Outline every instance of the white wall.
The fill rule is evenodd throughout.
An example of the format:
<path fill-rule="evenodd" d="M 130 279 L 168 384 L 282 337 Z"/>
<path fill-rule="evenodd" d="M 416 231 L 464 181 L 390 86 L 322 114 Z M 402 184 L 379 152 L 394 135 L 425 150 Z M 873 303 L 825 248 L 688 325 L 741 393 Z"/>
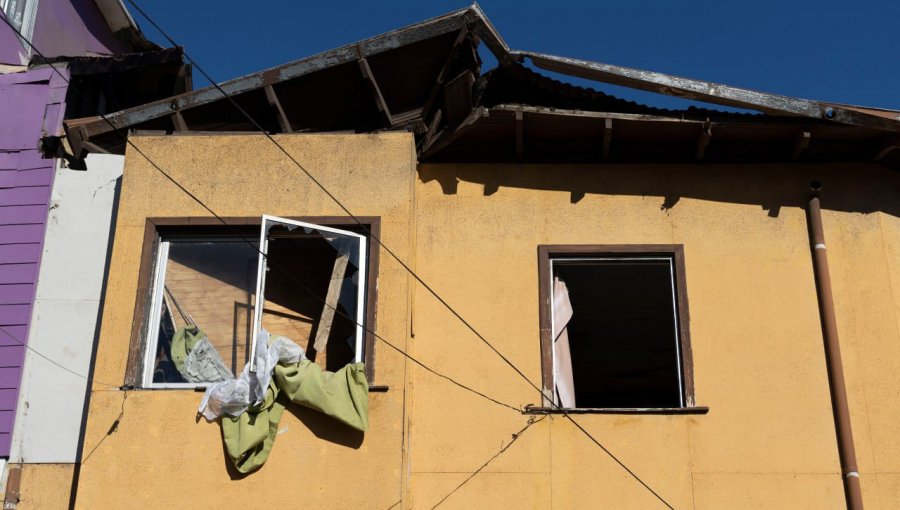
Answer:
<path fill-rule="evenodd" d="M 87 376 L 96 329 L 117 185 L 123 172 L 124 156 L 91 154 L 87 158 L 88 171 L 77 171 L 57 166 L 28 341 L 28 346 L 79 375 Z M 87 380 L 60 368 L 29 349 L 26 354 L 13 433 L 10 463 L 74 463 L 76 458 Z"/>

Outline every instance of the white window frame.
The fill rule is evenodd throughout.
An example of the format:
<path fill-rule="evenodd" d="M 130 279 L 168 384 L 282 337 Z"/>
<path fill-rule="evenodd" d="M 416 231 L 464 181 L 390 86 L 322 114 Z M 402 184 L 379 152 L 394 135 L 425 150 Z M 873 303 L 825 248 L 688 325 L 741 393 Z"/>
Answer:
<path fill-rule="evenodd" d="M 675 333 L 676 359 L 679 389 L 679 399 L 680 407 L 685 407 L 685 395 L 681 339 L 676 286 L 675 278 L 676 270 L 674 256 L 647 255 L 648 256 L 627 255 L 629 256 L 596 256 L 574 257 L 549 257 L 550 266 L 548 287 L 551 291 L 551 300 L 554 279 L 557 265 L 583 265 L 595 262 L 642 261 L 664 261 L 668 263 L 672 297 L 673 315 L 673 325 Z M 550 315 L 551 331 L 556 331 L 554 308 L 550 307 Z M 555 366 L 555 352 L 551 349 L 551 366 Z M 556 374 L 554 370 L 552 376 L 553 388 L 556 388 Z M 557 400 L 555 393 L 552 402 Z"/>
<path fill-rule="evenodd" d="M 268 251 L 268 233 L 271 226 L 282 225 L 290 228 L 299 227 L 330 234 L 350 237 L 358 240 L 358 272 L 356 323 L 356 339 L 354 355 L 354 362 L 361 362 L 364 358 L 365 325 L 367 281 L 367 238 L 363 235 L 341 229 L 268 215 L 263 215 L 260 230 L 257 275 L 250 357 L 251 371 L 255 371 L 255 349 L 263 312 L 265 282 L 267 267 L 265 262 Z M 211 242 L 240 240 L 239 237 L 217 236 L 213 237 L 189 236 L 173 238 L 160 237 L 156 255 L 156 261 L 153 274 L 150 315 L 146 332 L 142 379 L 142 387 L 148 389 L 188 389 L 205 388 L 209 383 L 153 383 L 162 307 L 164 300 L 165 278 L 167 267 L 170 243 L 188 241 Z"/>
<path fill-rule="evenodd" d="M 250 371 L 255 373 L 256 348 L 257 338 L 262 322 L 263 306 L 265 302 L 265 281 L 268 268 L 266 262 L 268 251 L 268 234 L 270 227 L 278 225 L 285 226 L 289 228 L 302 228 L 358 239 L 358 251 L 357 255 L 358 267 L 357 302 L 355 323 L 356 331 L 356 338 L 354 350 L 354 364 L 363 361 L 364 335 L 364 327 L 366 299 L 367 238 L 363 235 L 349 231 L 275 216 L 263 215 L 261 225 L 259 243 L 259 252 L 257 275 L 256 300 L 254 310 L 253 332 L 251 344 Z"/>
<path fill-rule="evenodd" d="M 22 24 L 19 30 L 23 37 L 29 41 L 33 41 L 33 35 L 38 7 L 39 0 L 18 0 L 25 2 L 25 8 L 23 12 L 23 17 Z M 4 13 L 5 17 L 12 0 L 0 0 L 0 8 Z M 23 44 L 28 56 L 32 56 L 32 50 L 31 46 L 27 44 Z"/>

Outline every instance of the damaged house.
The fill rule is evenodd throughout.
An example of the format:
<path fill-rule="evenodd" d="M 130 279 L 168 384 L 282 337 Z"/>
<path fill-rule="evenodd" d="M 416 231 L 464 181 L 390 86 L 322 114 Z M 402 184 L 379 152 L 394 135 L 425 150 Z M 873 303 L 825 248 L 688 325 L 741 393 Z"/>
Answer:
<path fill-rule="evenodd" d="M 768 94 L 650 72 L 511 49 L 476 5 L 373 38 L 223 83 L 107 113 L 66 119 L 63 151 L 76 165 L 100 154 L 125 155 L 83 443 L 72 499 L 75 508 L 220 507 L 253 498 L 254 504 L 332 508 L 666 508 L 853 508 L 891 506 L 900 492 L 898 303 L 900 113 Z M 562 75 L 702 101 L 706 106 L 675 110 L 650 107 L 556 79 Z M 499 64 L 483 70 L 478 48 L 490 50 Z"/>
<path fill-rule="evenodd" d="M 61 498 L 67 499 L 80 455 L 84 408 L 107 259 L 113 215 L 124 160 L 123 156 L 97 153 L 77 162 L 64 151 L 62 120 L 117 111 L 190 90 L 190 67 L 183 64 L 180 48 L 162 48 L 146 40 L 119 0 L 0 0 L 0 460 L 6 492 L 5 508 L 14 508 L 21 498 L 32 508 L 48 508 Z"/>

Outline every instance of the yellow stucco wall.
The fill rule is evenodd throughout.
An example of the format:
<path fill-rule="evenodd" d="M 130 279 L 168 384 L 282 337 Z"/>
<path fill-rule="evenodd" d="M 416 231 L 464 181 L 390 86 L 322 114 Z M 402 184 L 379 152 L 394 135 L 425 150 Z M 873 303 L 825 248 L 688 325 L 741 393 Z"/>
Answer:
<path fill-rule="evenodd" d="M 19 499 L 15 510 L 63 510 L 69 507 L 74 464 L 16 464 L 9 467 L 22 468 L 19 486 Z"/>
<path fill-rule="evenodd" d="M 702 166 L 424 165 L 416 170 L 411 134 L 288 136 L 278 139 L 357 215 L 382 216 L 382 239 L 536 384 L 540 381 L 536 247 L 540 244 L 684 244 L 697 405 L 710 407 L 707 415 L 579 415 L 574 418 L 675 508 L 842 508 L 844 504 L 803 204 L 810 179 L 824 180 L 824 216 L 862 485 L 868 508 L 894 508 L 900 500 L 900 398 L 900 300 L 900 214 L 897 176 L 876 166 Z M 106 434 L 123 407 L 123 393 L 94 385 L 84 452 L 103 442 L 82 466 L 77 503 L 78 508 L 160 507 L 217 508 L 243 501 L 325 508 L 431 508 L 508 443 L 530 418 L 481 399 L 410 363 L 386 346 L 376 344 L 376 383 L 390 386 L 388 393 L 370 393 L 370 430 L 361 442 L 312 412 L 286 412 L 270 459 L 261 471 L 239 480 L 229 475 L 218 426 L 194 419 L 200 395 L 190 391 L 129 391 L 118 431 Z M 443 502 L 442 508 L 658 508 L 663 504 L 562 417 L 553 415 L 531 426 L 509 449 Z M 263 213 L 291 216 L 340 215 L 340 211 L 261 136 L 135 137 L 140 149 L 222 216 L 257 216 Z M 514 406 L 540 402 L 540 396 L 382 251 L 378 290 L 378 333 L 436 370 Z M 95 375 L 97 381 L 119 383 L 125 372 L 145 218 L 149 216 L 209 216 L 131 150 L 127 157 Z"/>

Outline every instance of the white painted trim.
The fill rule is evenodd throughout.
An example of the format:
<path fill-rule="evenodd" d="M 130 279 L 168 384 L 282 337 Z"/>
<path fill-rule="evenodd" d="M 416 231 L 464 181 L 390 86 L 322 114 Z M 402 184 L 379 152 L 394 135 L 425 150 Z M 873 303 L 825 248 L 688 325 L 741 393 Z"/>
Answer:
<path fill-rule="evenodd" d="M 142 387 L 147 388 L 157 387 L 153 382 L 153 373 L 155 369 L 155 356 L 158 346 L 159 330 L 165 284 L 165 276 L 168 258 L 169 242 L 160 240 L 158 250 L 153 285 L 153 293 L 148 326 L 146 347 L 144 355 L 144 370 Z"/>
<path fill-rule="evenodd" d="M 268 250 L 268 231 L 272 224 L 278 224 L 294 226 L 358 239 L 358 268 L 356 326 L 356 337 L 354 357 L 354 362 L 363 362 L 363 348 L 366 296 L 367 241 L 366 236 L 349 231 L 275 216 L 263 215 L 261 223 L 260 236 L 260 244 L 257 275 L 256 298 L 254 308 L 253 332 L 251 344 L 250 371 L 255 372 L 256 345 L 258 334 L 262 325 L 262 315 L 265 298 L 265 274 L 268 269 L 266 262 Z"/>

